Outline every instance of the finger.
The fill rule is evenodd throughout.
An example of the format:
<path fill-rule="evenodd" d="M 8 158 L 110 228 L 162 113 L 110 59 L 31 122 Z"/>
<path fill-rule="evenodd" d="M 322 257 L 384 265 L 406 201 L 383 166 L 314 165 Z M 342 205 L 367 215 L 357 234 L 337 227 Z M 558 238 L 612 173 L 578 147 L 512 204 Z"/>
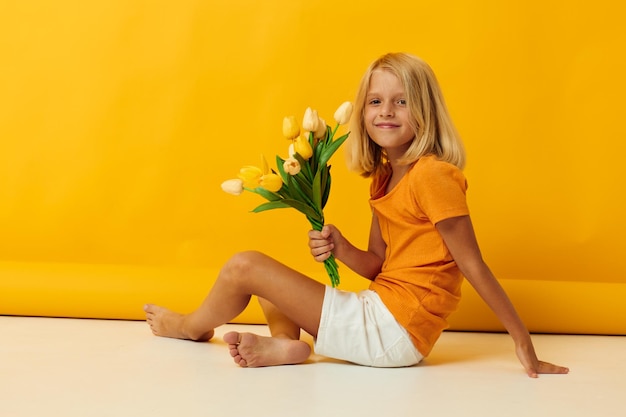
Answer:
<path fill-rule="evenodd" d="M 322 262 L 329 258 L 333 251 L 329 250 L 320 250 L 315 252 L 313 251 L 312 250 L 312 254 L 315 260 L 319 262 Z"/>
<path fill-rule="evenodd" d="M 324 255 L 328 253 L 329 251 L 327 246 L 319 248 L 316 248 L 311 251 L 313 256 L 315 257 L 319 257 Z"/>
<path fill-rule="evenodd" d="M 325 246 L 324 251 L 324 253 L 330 256 L 331 253 L 335 246 L 334 247 L 334 243 L 330 242 L 329 244 Z"/>
<path fill-rule="evenodd" d="M 311 230 L 308 232 L 308 235 L 309 239 L 325 239 L 325 237 L 323 237 L 321 231 Z"/>
<path fill-rule="evenodd" d="M 325 239 L 310 239 L 308 244 L 312 251 L 315 250 L 322 248 L 328 248 L 328 247 L 331 243 L 331 242 Z M 326 252 L 329 249 L 325 249 Z"/>

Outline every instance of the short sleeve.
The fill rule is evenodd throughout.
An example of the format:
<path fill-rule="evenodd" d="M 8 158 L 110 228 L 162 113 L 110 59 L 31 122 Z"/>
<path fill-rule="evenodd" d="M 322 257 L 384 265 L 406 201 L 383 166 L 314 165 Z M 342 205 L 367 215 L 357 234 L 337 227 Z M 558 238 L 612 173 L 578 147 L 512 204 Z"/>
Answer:
<path fill-rule="evenodd" d="M 446 219 L 470 214 L 466 199 L 467 181 L 461 170 L 454 165 L 438 160 L 433 157 L 419 159 L 411 174 L 412 192 L 414 200 L 426 217 L 434 224 Z"/>

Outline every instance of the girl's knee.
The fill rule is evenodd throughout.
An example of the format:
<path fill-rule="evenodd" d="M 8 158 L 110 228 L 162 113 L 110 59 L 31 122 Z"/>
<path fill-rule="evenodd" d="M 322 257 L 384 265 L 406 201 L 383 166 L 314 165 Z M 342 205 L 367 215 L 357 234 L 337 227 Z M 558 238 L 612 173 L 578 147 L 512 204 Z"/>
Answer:
<path fill-rule="evenodd" d="M 255 266 L 258 266 L 262 258 L 267 256 L 257 251 L 244 251 L 246 252 L 235 253 L 224 265 L 220 275 L 224 278 L 231 279 L 229 280 L 245 279 L 253 274 Z"/>

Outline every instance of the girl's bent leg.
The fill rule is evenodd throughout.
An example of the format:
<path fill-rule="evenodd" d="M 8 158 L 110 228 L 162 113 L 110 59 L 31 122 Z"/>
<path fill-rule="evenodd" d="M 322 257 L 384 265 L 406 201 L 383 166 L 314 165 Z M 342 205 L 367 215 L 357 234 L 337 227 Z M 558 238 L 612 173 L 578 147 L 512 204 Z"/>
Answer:
<path fill-rule="evenodd" d="M 325 289 L 324 285 L 258 252 L 244 252 L 234 256 L 225 264 L 208 296 L 197 310 L 187 315 L 180 315 L 158 306 L 146 306 L 147 319 L 154 333 L 163 336 L 197 340 L 206 340 L 211 337 L 214 328 L 231 320 L 244 310 L 249 302 L 251 295 L 256 295 L 269 301 L 297 326 L 303 329 L 315 337 L 318 329 Z"/>
<path fill-rule="evenodd" d="M 258 300 L 268 324 L 270 332 L 273 337 L 285 338 L 293 340 L 299 340 L 301 328 L 297 325 L 286 316 L 274 305 L 270 302 L 260 297 Z"/>

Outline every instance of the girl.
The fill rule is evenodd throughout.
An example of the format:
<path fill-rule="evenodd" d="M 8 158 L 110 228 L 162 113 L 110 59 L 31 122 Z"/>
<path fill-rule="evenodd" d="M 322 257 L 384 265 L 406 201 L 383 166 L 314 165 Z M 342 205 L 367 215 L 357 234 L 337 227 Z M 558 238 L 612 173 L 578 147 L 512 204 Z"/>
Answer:
<path fill-rule="evenodd" d="M 567 373 L 569 369 L 537 360 L 529 333 L 503 290 L 482 258 L 474 233 L 465 199 L 466 181 L 461 171 L 465 157 L 463 148 L 450 118 L 434 73 L 422 60 L 407 54 L 387 54 L 372 63 L 362 79 L 355 104 L 355 120 L 349 151 L 351 167 L 372 180 L 370 204 L 373 212 L 367 251 L 356 248 L 333 225 L 326 225 L 321 232 L 309 231 L 309 245 L 312 256 L 321 263 L 331 254 L 357 273 L 372 281 L 368 290 L 357 293 L 345 292 L 317 282 L 258 252 L 237 253 L 225 264 L 208 296 L 197 310 L 185 316 L 155 305 L 145 305 L 147 321 L 155 335 L 195 340 L 210 340 L 215 328 L 234 318 L 245 308 L 253 294 L 259 296 L 272 337 L 233 332 L 224 335 L 235 363 L 243 367 L 252 367 L 300 363 L 310 356 L 310 346 L 300 339 L 300 328 L 315 337 L 315 353 L 368 366 L 387 367 L 412 366 L 427 356 L 447 324 L 446 320 L 459 304 L 461 283 L 464 275 L 501 321 L 514 340 L 517 356 L 530 378 L 542 373 Z"/>

